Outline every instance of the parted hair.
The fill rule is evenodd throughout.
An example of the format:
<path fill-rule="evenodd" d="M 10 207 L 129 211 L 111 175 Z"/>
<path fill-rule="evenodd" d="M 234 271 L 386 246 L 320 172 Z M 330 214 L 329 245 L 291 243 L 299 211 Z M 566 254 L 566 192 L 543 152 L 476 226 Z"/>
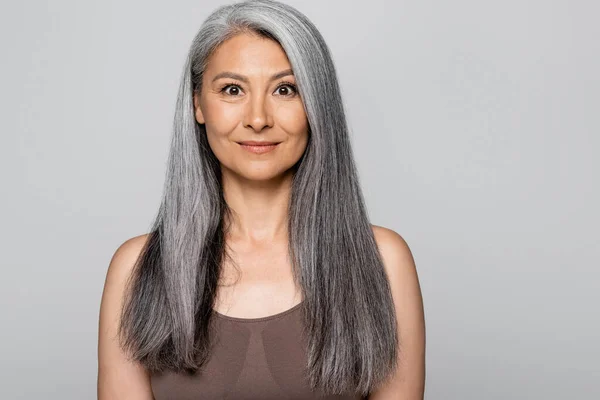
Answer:
<path fill-rule="evenodd" d="M 184 373 L 197 372 L 209 358 L 214 301 L 223 259 L 229 257 L 225 241 L 231 211 L 224 200 L 220 164 L 208 144 L 205 125 L 197 123 L 194 113 L 193 95 L 201 91 L 202 76 L 211 55 L 220 44 L 239 33 L 252 33 L 276 41 L 285 52 L 291 65 L 308 120 L 309 137 L 306 150 L 294 167 L 288 214 L 289 255 L 295 283 L 301 288 L 304 300 L 301 309 L 307 341 L 307 377 L 312 388 L 318 387 L 330 394 L 357 392 L 367 395 L 395 370 L 398 362 L 399 342 L 391 290 L 370 222 L 360 186 L 337 76 L 331 54 L 321 34 L 306 16 L 291 6 L 272 0 L 252 0 L 219 7 L 203 22 L 189 49 L 179 87 L 162 199 L 145 244 L 128 279 L 119 326 L 119 341 L 131 360 L 139 362 L 153 373 L 168 370 Z"/>

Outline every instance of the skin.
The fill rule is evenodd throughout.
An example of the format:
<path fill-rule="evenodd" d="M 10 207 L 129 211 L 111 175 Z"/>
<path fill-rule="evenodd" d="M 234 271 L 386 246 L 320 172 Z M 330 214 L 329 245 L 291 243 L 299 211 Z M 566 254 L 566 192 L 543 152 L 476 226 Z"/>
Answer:
<path fill-rule="evenodd" d="M 252 318 L 275 314 L 291 307 L 300 302 L 300 289 L 293 284 L 291 265 L 287 259 L 287 210 L 292 180 L 292 168 L 304 153 L 308 140 L 308 122 L 301 97 L 295 89 L 296 82 L 287 55 L 277 42 L 252 34 L 240 34 L 223 43 L 212 55 L 203 76 L 202 90 L 194 96 L 195 115 L 198 123 L 205 124 L 209 145 L 221 165 L 224 196 L 234 215 L 231 228 L 226 240 L 235 264 L 239 267 L 239 272 L 227 261 L 223 267 L 222 281 L 217 292 L 215 310 L 227 315 Z M 247 140 L 280 142 L 274 150 L 264 154 L 254 154 L 242 148 L 238 143 Z M 243 79 L 218 76 L 226 71 L 240 75 Z M 290 73 L 275 79 L 271 77 L 286 71 Z"/>
<path fill-rule="evenodd" d="M 223 43 L 211 56 L 203 78 L 202 90 L 194 96 L 195 117 L 198 123 L 205 124 L 209 145 L 221 164 L 225 199 L 235 213 L 226 241 L 238 270 L 231 263 L 225 262 L 214 309 L 223 314 L 245 318 L 256 318 L 285 311 L 301 301 L 299 287 L 294 287 L 290 265 L 287 259 L 287 209 L 291 188 L 291 168 L 304 153 L 308 139 L 308 123 L 301 98 L 286 82 L 296 85 L 293 75 L 271 80 L 272 75 L 291 68 L 285 52 L 276 42 L 250 34 L 240 34 Z M 390 284 L 398 323 L 401 346 L 399 368 L 384 384 L 371 393 L 369 400 L 423 400 L 425 380 L 425 324 L 422 298 L 415 263 L 408 245 L 398 233 L 380 226 L 371 225 Z M 126 241 L 117 249 L 109 265 L 100 310 L 98 356 L 98 400 L 153 400 L 149 374 L 142 366 L 129 362 L 115 340 L 126 280 L 149 235 L 140 235 Z M 261 140 L 281 142 L 274 151 L 260 155 L 251 153 L 241 148 L 237 142 L 244 140 Z M 213 80 L 225 70 L 245 76 L 246 81 L 224 78 Z"/>

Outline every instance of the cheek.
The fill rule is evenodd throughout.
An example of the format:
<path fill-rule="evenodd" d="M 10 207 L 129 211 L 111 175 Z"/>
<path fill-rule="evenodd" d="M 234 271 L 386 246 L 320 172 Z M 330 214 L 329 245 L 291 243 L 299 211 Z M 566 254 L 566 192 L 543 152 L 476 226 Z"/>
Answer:
<path fill-rule="evenodd" d="M 308 124 L 307 117 L 304 111 L 304 109 L 301 103 L 300 103 L 291 107 L 280 107 L 277 111 L 277 122 L 289 135 L 302 137 L 302 136 L 306 135 L 308 128 Z"/>
<path fill-rule="evenodd" d="M 221 104 L 217 102 L 215 103 L 210 103 L 206 104 L 203 110 L 208 136 L 222 137 L 230 134 L 238 124 L 240 119 L 240 112 L 239 107 L 233 107 L 229 104 Z"/>
<path fill-rule="evenodd" d="M 216 103 L 205 105 L 203 112 L 205 119 L 205 126 L 208 143 L 212 151 L 219 160 L 226 163 L 229 157 L 233 154 L 232 143 L 230 139 L 232 133 L 236 128 L 239 122 L 239 111 L 234 107 L 222 105 Z"/>

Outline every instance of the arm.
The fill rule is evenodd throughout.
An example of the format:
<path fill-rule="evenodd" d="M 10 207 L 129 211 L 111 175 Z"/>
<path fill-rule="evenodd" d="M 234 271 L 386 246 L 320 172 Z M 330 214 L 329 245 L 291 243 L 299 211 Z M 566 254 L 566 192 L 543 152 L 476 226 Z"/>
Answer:
<path fill-rule="evenodd" d="M 383 227 L 373 226 L 375 237 L 382 256 L 391 287 L 397 318 L 400 349 L 399 367 L 394 375 L 383 385 L 370 394 L 369 400 L 423 400 L 425 388 L 425 326 L 423 304 L 416 268 L 411 252 L 407 244 L 401 236 L 392 230 Z"/>
<path fill-rule="evenodd" d="M 101 301 L 99 321 L 98 364 L 97 396 L 99 400 L 153 400 L 149 374 L 141 365 L 129 361 L 117 342 L 117 332 L 123 299 L 123 294 L 126 280 L 129 276 L 148 235 L 141 235 L 128 240 L 119 247 L 113 256 L 108 269 Z"/>

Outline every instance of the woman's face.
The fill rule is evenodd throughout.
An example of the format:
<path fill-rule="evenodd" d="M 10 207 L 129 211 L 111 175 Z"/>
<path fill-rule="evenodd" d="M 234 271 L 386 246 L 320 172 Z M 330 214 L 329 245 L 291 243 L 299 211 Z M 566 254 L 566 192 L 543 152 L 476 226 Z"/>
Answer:
<path fill-rule="evenodd" d="M 285 52 L 276 41 L 250 34 L 240 34 L 224 42 L 211 56 L 203 76 L 201 93 L 194 96 L 195 115 L 198 122 L 205 125 L 209 145 L 219 161 L 224 175 L 232 173 L 247 180 L 267 180 L 281 176 L 297 162 L 305 151 L 308 139 L 308 123 L 302 101 L 296 90 L 296 82 Z M 259 153 L 251 151 L 239 143 L 244 141 L 271 142 L 278 143 L 270 151 Z"/>

